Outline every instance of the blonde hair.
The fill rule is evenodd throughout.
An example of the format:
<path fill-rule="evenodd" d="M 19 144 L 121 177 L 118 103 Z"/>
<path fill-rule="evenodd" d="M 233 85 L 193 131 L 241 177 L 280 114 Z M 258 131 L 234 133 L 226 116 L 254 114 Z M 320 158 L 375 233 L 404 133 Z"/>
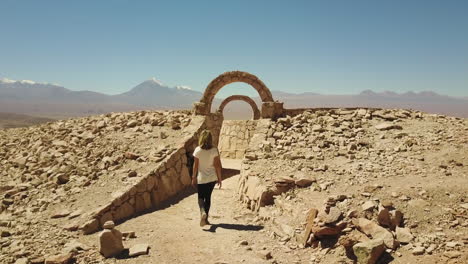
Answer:
<path fill-rule="evenodd" d="M 200 147 L 203 149 L 207 150 L 212 148 L 213 147 L 212 136 L 211 132 L 208 130 L 203 130 L 200 135 L 199 137 L 199 141 L 198 142 Z"/>

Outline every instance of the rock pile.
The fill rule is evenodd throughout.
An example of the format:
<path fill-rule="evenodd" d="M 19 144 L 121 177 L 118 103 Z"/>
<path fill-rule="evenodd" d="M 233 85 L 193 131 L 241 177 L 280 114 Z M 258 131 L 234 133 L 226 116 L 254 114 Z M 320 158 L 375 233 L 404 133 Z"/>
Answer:
<path fill-rule="evenodd" d="M 400 256 L 407 254 L 414 256 L 431 254 L 447 258 L 459 258 L 464 252 L 460 247 L 468 234 L 462 228 L 468 226 L 468 220 L 462 216 L 467 212 L 460 204 L 466 204 L 466 187 L 462 187 L 466 183 L 468 156 L 468 121 L 464 119 L 404 110 L 385 110 L 363 109 L 347 110 L 332 109 L 306 112 L 272 121 L 260 120 L 243 161 L 239 186 L 239 199 L 250 208 L 258 213 L 260 220 L 271 220 L 273 237 L 278 237 L 281 244 L 297 239 L 299 244 L 316 246 L 323 249 L 322 242 L 327 243 L 327 237 L 339 238 L 351 254 L 372 263 L 376 255 L 386 252 Z M 294 226 L 305 226 L 305 234 L 297 235 Z M 307 186 L 300 186 L 299 178 L 307 178 Z M 326 200 L 325 205 L 315 203 L 318 198 Z M 306 212 L 307 223 L 298 222 Z M 332 261 L 321 255 L 314 260 Z M 331 247 L 325 255 L 338 251 Z M 343 193 L 347 194 L 343 200 L 336 199 Z M 309 210 L 312 202 L 314 208 L 324 208 L 320 210 Z M 380 239 L 383 243 L 384 252 L 379 244 Z M 408 220 L 403 220 L 403 210 Z M 288 243 L 289 247 L 294 248 L 294 244 Z M 327 200 L 331 194 L 334 199 Z"/>
<path fill-rule="evenodd" d="M 148 171 L 144 171 L 145 164 L 157 164 L 173 153 L 175 143 L 179 143 L 180 139 L 185 136 L 184 128 L 190 124 L 192 117 L 189 111 L 138 111 L 140 112 L 116 113 L 59 121 L 26 128 L 0 130 L 0 251 L 0 259 L 6 263 L 13 263 L 19 259 L 26 259 L 31 262 L 36 259 L 46 260 L 62 251 L 64 245 L 78 237 L 79 221 L 89 218 L 89 212 L 95 209 L 103 200 L 111 198 L 111 193 L 137 181 Z"/>
<path fill-rule="evenodd" d="M 121 232 L 114 228 L 115 224 L 111 221 L 107 221 L 103 226 L 104 230 L 99 234 L 100 247 L 99 251 L 103 256 L 107 258 L 116 256 L 120 254 L 124 250 L 123 241 L 123 237 Z"/>

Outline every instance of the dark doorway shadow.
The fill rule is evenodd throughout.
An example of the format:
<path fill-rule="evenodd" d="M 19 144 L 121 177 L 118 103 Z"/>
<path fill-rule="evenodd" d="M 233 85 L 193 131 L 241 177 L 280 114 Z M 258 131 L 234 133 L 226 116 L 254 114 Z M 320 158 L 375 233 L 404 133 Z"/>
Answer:
<path fill-rule="evenodd" d="M 251 225 L 237 224 L 233 224 L 222 223 L 218 224 L 212 224 L 209 229 L 203 229 L 203 231 L 211 232 L 215 233 L 217 228 L 232 229 L 232 230 L 245 231 L 258 231 L 263 229 L 264 227 L 260 225 Z"/>

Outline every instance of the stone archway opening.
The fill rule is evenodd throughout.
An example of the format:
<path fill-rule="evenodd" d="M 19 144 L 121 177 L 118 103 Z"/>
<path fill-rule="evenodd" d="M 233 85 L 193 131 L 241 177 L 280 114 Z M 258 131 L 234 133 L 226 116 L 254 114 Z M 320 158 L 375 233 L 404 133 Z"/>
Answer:
<path fill-rule="evenodd" d="M 259 113 L 259 118 L 268 118 L 275 119 L 282 116 L 284 110 L 283 104 L 274 100 L 270 90 L 260 79 L 251 73 L 239 71 L 229 71 L 218 76 L 209 83 L 200 101 L 194 104 L 194 114 L 206 116 L 206 127 L 212 131 L 214 141 L 220 149 L 222 158 L 230 158 L 239 159 L 244 156 L 249 144 L 251 138 L 256 128 L 257 120 L 226 120 L 230 123 L 223 122 L 222 113 L 217 112 L 211 113 L 213 101 L 216 95 L 222 88 L 231 83 L 240 82 L 248 84 L 256 90 L 262 102 L 260 110 L 257 106 Z M 232 121 L 241 121 L 239 122 L 230 122 Z"/>
<path fill-rule="evenodd" d="M 283 109 L 283 103 L 275 102 L 271 93 L 267 86 L 257 77 L 251 73 L 239 71 L 229 71 L 231 72 L 226 72 L 220 75 L 211 81 L 205 90 L 203 96 L 199 102 L 195 103 L 194 108 L 195 114 L 203 115 L 207 115 L 211 114 L 211 107 L 216 94 L 226 85 L 236 82 L 242 82 L 247 84 L 254 88 L 257 91 L 262 102 L 260 113 L 260 118 L 275 118 L 281 116 Z"/>
<path fill-rule="evenodd" d="M 217 111 L 217 113 L 218 113 L 224 116 L 223 113 L 225 108 L 230 102 L 237 101 L 242 101 L 248 104 L 252 108 L 253 114 L 253 120 L 258 120 L 261 116 L 260 110 L 254 100 L 248 96 L 242 95 L 231 95 L 223 100 L 220 105 Z"/>

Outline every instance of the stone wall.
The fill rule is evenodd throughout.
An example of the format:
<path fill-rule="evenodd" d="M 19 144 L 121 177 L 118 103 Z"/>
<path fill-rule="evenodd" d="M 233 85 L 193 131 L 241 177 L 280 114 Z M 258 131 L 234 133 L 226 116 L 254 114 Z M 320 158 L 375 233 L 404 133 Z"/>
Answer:
<path fill-rule="evenodd" d="M 172 154 L 167 156 L 158 166 L 154 168 L 137 183 L 114 197 L 113 201 L 95 211 L 87 222 L 83 224 L 81 228 L 84 234 L 88 234 L 100 230 L 105 222 L 111 220 L 115 222 L 121 222 L 125 220 L 156 208 L 157 206 L 191 185 L 192 153 L 197 145 L 200 132 L 205 129 L 210 129 L 213 133 L 213 141 L 218 142 L 222 118 L 216 115 L 209 115 L 207 116 L 194 116 L 190 124 L 186 129 L 187 136 L 181 139 L 180 143 Z"/>
<path fill-rule="evenodd" d="M 241 168 L 241 172 L 238 184 L 238 191 L 239 199 L 247 208 L 256 211 L 261 207 L 273 203 L 273 196 L 269 190 L 267 183 L 258 175 L 251 173 L 249 161 L 254 160 L 258 158 L 255 150 L 261 149 L 262 145 L 267 138 L 269 128 L 272 121 L 268 119 L 260 119 L 256 126 L 252 131 L 253 135 L 247 148 Z"/>
<path fill-rule="evenodd" d="M 248 146 L 258 121 L 252 120 L 224 120 L 221 130 L 219 145 L 218 145 L 222 159 L 223 158 L 242 159 Z"/>

